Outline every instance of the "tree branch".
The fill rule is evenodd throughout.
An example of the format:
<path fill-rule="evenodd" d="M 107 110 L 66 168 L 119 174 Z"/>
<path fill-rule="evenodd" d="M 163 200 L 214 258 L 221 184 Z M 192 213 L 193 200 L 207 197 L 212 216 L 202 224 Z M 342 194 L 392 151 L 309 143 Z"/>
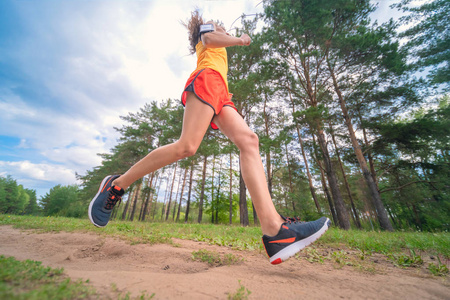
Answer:
<path fill-rule="evenodd" d="M 412 184 L 419 183 L 423 182 L 431 184 L 431 185 L 436 182 L 432 182 L 425 180 L 420 180 L 416 181 L 413 181 L 398 187 L 393 187 L 381 190 L 380 189 L 380 193 L 382 193 L 393 190 L 400 190 Z"/>

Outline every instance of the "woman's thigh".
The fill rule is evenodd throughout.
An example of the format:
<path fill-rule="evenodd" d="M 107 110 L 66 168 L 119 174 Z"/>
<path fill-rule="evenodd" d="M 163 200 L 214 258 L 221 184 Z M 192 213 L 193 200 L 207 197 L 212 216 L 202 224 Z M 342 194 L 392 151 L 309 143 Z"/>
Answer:
<path fill-rule="evenodd" d="M 209 106 L 200 101 L 192 92 L 188 92 L 183 119 L 182 134 L 181 132 L 180 142 L 191 143 L 199 146 L 207 130 L 214 115 L 213 109 Z"/>
<path fill-rule="evenodd" d="M 213 121 L 226 136 L 235 144 L 240 148 L 246 145 L 250 141 L 257 141 L 257 137 L 255 133 L 251 130 L 245 121 L 241 116 L 234 108 L 228 106 L 224 106 L 220 114 L 215 117 Z"/>

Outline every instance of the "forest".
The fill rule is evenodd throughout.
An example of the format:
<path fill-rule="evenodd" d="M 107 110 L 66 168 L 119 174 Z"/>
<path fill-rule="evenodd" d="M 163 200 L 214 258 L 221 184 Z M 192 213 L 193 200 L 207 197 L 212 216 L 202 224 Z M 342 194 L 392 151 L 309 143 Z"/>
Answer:
<path fill-rule="evenodd" d="M 449 67 L 450 45 L 448 21 L 450 14 L 450 1 L 436 0 L 419 4 L 406 0 L 392 5 L 404 15 L 399 19 L 380 24 L 369 17 L 377 8 L 370 0 L 274 0 L 263 1 L 264 13 L 256 16 L 241 16 L 242 28 L 236 29 L 236 36 L 246 32 L 253 38 L 250 47 L 228 47 L 228 81 L 233 100 L 242 116 L 259 137 L 261 155 L 266 172 L 267 184 L 277 210 L 283 215 L 297 216 L 306 221 L 327 215 L 337 227 L 344 229 L 446 231 L 450 230 L 450 126 Z M 257 224 L 258 220 L 240 173 L 238 150 L 222 133 L 209 129 L 196 155 L 147 175 L 128 189 L 123 201 L 113 212 L 113 218 L 124 220 L 213 223 L 249 225 Z M 117 144 L 109 153 L 100 154 L 103 164 L 76 176 L 81 185 L 55 186 L 42 199 L 36 200 L 36 192 L 25 188 L 9 176 L 0 178 L 0 214 L 39 214 L 86 218 L 88 205 L 105 175 L 122 173 L 155 148 L 176 141 L 180 135 L 183 109 L 179 99 L 165 99 L 144 104 L 139 111 L 122 116 L 123 125 L 115 129 L 121 134 Z"/>

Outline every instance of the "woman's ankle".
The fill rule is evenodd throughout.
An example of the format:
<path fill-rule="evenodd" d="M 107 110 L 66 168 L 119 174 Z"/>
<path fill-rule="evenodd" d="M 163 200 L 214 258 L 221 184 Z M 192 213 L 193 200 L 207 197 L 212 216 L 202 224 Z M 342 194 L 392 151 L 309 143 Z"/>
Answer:
<path fill-rule="evenodd" d="M 125 190 L 129 187 L 127 186 L 125 186 L 122 184 L 121 183 L 119 179 L 120 179 L 120 177 L 116 179 L 112 182 L 111 186 L 112 185 L 113 186 L 117 186 L 123 189 L 124 190 Z"/>
<path fill-rule="evenodd" d="M 261 222 L 261 226 L 262 232 L 263 234 L 269 236 L 273 236 L 277 235 L 283 222 L 282 218 L 280 216 L 279 218 L 271 220 L 272 221 Z"/>

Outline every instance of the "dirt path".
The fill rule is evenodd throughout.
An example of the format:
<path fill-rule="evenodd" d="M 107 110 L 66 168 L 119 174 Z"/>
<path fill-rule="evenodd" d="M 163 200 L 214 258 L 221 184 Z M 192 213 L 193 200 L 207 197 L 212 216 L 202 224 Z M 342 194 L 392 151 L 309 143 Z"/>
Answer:
<path fill-rule="evenodd" d="M 271 266 L 263 253 L 237 251 L 193 241 L 175 240 L 177 246 L 165 245 L 131 245 L 121 240 L 84 233 L 37 233 L 29 230 L 25 231 L 6 226 L 0 226 L 0 254 L 14 257 L 20 260 L 30 259 L 40 261 L 45 265 L 53 267 L 62 267 L 71 278 L 89 279 L 98 292 L 108 298 L 114 295 L 110 286 L 114 283 L 120 291 L 129 292 L 138 297 L 144 289 L 150 294 L 155 293 L 155 299 L 227 299 L 229 293 L 234 294 L 240 286 L 239 282 L 251 292 L 249 299 L 422 299 L 450 299 L 450 286 L 448 278 L 437 278 L 413 269 L 405 270 L 378 263 L 375 272 L 364 272 L 348 266 L 337 268 L 335 263 L 327 261 L 323 264 L 292 258 L 280 265 Z M 228 266 L 210 267 L 207 263 L 192 261 L 192 252 L 205 249 L 225 254 L 229 253 L 245 259 L 238 264 Z"/>

